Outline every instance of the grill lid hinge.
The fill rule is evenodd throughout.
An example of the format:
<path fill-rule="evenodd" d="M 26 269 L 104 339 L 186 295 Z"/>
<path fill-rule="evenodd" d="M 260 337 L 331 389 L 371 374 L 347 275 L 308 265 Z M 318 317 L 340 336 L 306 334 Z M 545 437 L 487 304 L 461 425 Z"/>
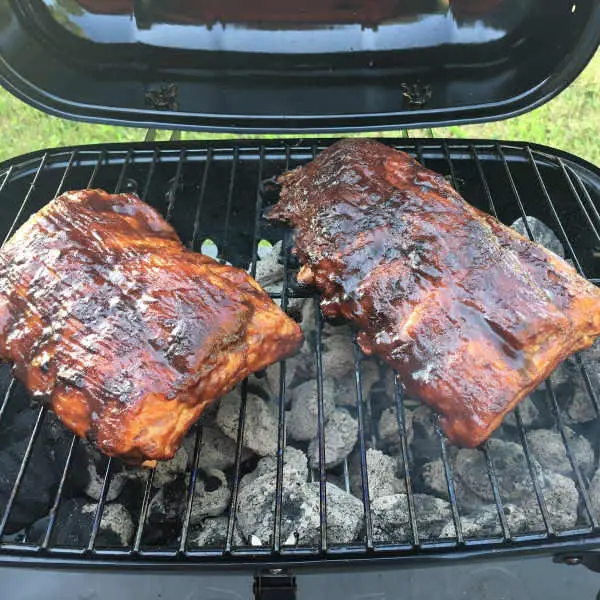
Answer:
<path fill-rule="evenodd" d="M 296 600 L 296 578 L 291 572 L 286 569 L 269 569 L 258 573 L 255 577 L 253 586 L 254 600 Z"/>

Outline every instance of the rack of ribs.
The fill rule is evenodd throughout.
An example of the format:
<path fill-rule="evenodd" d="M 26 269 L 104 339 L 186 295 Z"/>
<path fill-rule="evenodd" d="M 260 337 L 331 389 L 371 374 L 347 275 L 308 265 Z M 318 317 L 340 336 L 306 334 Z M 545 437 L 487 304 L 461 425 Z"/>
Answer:
<path fill-rule="evenodd" d="M 122 458 L 129 463 L 150 465 L 173 456 L 187 431 L 209 403 L 225 394 L 249 374 L 296 351 L 302 339 L 299 326 L 279 309 L 247 273 L 184 248 L 172 227 L 134 194 L 111 195 L 98 189 L 63 194 L 31 217 L 0 250 L 0 358 L 12 362 L 14 373 L 34 396 L 47 400 L 64 425 L 108 455 Z"/>
<path fill-rule="evenodd" d="M 413 158 L 376 141 L 354 139 L 337 142 L 308 164 L 282 175 L 280 200 L 267 217 L 296 227 L 295 248 L 302 267 L 297 277 L 300 284 L 313 285 L 322 293 L 321 309 L 326 317 L 349 319 L 358 328 L 357 343 L 366 354 L 377 354 L 396 370 L 408 394 L 420 399 L 440 414 L 440 425 L 452 442 L 471 448 L 485 441 L 499 425 L 504 415 L 545 379 L 558 364 L 570 354 L 591 345 L 600 332 L 600 291 L 560 258 L 465 202 L 442 176 L 424 168 Z"/>

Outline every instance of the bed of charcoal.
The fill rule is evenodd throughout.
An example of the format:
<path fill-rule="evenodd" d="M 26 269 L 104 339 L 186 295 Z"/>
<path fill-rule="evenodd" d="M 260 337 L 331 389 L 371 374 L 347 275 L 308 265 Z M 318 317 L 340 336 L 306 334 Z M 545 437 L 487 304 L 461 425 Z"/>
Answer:
<path fill-rule="evenodd" d="M 324 462 L 328 545 L 364 544 L 366 533 L 366 507 L 374 544 L 412 543 L 426 540 L 455 539 L 457 517 L 463 538 L 518 536 L 519 532 L 546 531 L 547 522 L 554 532 L 590 527 L 591 520 L 582 497 L 582 481 L 594 512 L 600 510 L 600 471 L 598 467 L 598 414 L 586 385 L 600 390 L 600 343 L 579 355 L 592 381 L 585 382 L 578 360 L 571 358 L 521 404 L 517 415 L 511 413 L 486 445 L 486 452 L 456 448 L 440 442 L 434 415 L 415 399 L 401 397 L 401 385 L 389 370 L 374 359 L 361 356 L 348 325 L 320 322 L 316 298 L 289 298 L 286 308 L 302 326 L 306 339 L 300 353 L 285 362 L 285 386 L 281 386 L 281 365 L 274 365 L 248 379 L 246 413 L 232 545 L 236 546 L 269 546 L 273 544 L 276 493 L 279 409 L 282 400 L 285 406 L 284 453 L 282 480 L 280 545 L 318 547 L 321 533 L 320 459 Z M 178 548 L 185 514 L 196 436 L 199 430 L 198 470 L 189 522 L 188 548 L 223 548 L 226 540 L 234 485 L 241 392 L 239 387 L 207 410 L 172 460 L 159 464 L 154 476 L 141 542 L 143 547 Z M 52 545 L 83 547 L 88 545 L 108 461 L 83 440 L 77 441 L 66 480 L 60 481 L 73 438 L 52 413 L 47 412 L 4 531 L 3 542 L 42 543 L 50 518 L 54 518 Z M 135 539 L 148 471 L 113 463 L 95 547 L 130 547 Z M 40 408 L 17 382 L 5 412 L 0 447 L 0 510 L 5 507 Z M 284 275 L 281 242 L 272 246 L 266 241 L 260 245 L 255 277 L 275 297 L 282 292 Z M 539 220 L 530 217 L 528 224 L 536 239 L 563 257 L 564 253 L 556 235 Z M 321 343 L 323 447 L 320 456 L 319 403 L 315 343 Z M 364 442 L 361 452 L 357 398 L 361 401 Z M 9 387 L 10 368 L 4 365 L 0 373 L 3 390 Z M 60 484 L 63 498 L 52 515 L 53 501 Z M 459 515 L 453 514 L 449 488 L 455 496 Z M 491 465 L 498 486 L 494 490 L 488 470 Z M 536 488 L 542 494 L 546 515 L 542 514 Z M 207 243 L 202 250 L 210 255 L 218 250 Z M 528 462 L 524 444 L 528 446 L 532 459 Z M 404 445 L 398 427 L 405 427 Z M 521 220 L 514 227 L 525 230 Z"/>

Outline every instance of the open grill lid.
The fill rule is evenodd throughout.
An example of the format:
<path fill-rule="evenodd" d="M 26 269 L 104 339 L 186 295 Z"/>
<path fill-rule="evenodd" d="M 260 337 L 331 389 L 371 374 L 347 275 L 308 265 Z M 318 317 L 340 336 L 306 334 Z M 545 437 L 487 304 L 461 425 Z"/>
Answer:
<path fill-rule="evenodd" d="M 567 86 L 586 65 L 600 41 L 600 0 L 261 0 L 163 1 L 159 0 L 18 0 L 0 3 L 0 79 L 4 86 L 31 104 L 53 114 L 90 121 L 140 126 L 238 132 L 335 132 L 431 126 L 491 120 L 521 113 L 547 101 Z"/>

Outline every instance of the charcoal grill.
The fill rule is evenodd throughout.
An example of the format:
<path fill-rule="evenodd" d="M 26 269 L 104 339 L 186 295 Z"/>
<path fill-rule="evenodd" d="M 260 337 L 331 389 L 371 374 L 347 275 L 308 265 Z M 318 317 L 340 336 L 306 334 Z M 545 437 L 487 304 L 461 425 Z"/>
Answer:
<path fill-rule="evenodd" d="M 416 565 L 440 568 L 444 561 L 507 560 L 527 554 L 551 556 L 558 562 L 600 569 L 596 552 L 600 545 L 600 493 L 592 478 L 598 467 L 600 412 L 600 367 L 584 353 L 571 360 L 568 380 L 552 375 L 534 399 L 539 421 L 559 435 L 576 501 L 556 505 L 556 490 L 548 487 L 548 466 L 531 436 L 538 427 L 517 407 L 511 421 L 471 455 L 486 487 L 486 506 L 493 508 L 492 526 L 473 527 L 473 513 L 457 461 L 457 450 L 447 443 L 433 415 L 412 427 L 414 404 L 393 372 L 382 369 L 378 385 L 366 389 L 365 359 L 352 339 L 347 340 L 354 360 L 347 373 L 354 397 L 349 410 L 359 429 L 352 456 L 331 469 L 325 463 L 326 384 L 331 377 L 324 366 L 325 326 L 315 292 L 296 285 L 291 233 L 261 218 L 277 198 L 276 175 L 315 158 L 331 139 L 296 139 L 151 142 L 51 149 L 18 157 L 0 165 L 0 239 L 5 240 L 33 213 L 61 191 L 95 186 L 111 191 L 133 191 L 167 217 L 187 246 L 197 251 L 212 247 L 218 258 L 256 273 L 263 241 L 280 245 L 281 282 L 268 288 L 271 297 L 292 313 L 294 303 L 312 307 L 310 370 L 317 389 L 317 455 L 309 474 L 317 490 L 318 524 L 310 539 L 289 538 L 285 524 L 290 517 L 283 484 L 289 390 L 285 360 L 280 364 L 275 396 L 277 454 L 272 480 L 274 495 L 271 533 L 266 540 L 238 533 L 239 501 L 244 475 L 257 466 L 245 458 L 248 400 L 256 381 L 245 382 L 239 389 L 240 407 L 233 465 L 227 469 L 231 492 L 224 535 L 219 542 L 199 547 L 194 540 L 193 512 L 198 503 L 197 483 L 205 474 L 199 464 L 203 428 L 197 426 L 189 443 L 190 465 L 179 478 L 182 507 L 168 537 L 153 536 L 152 508 L 158 474 L 150 469 L 127 490 L 133 529 L 125 544 L 103 537 L 103 518 L 113 499 L 111 485 L 123 469 L 116 459 L 102 462 L 98 494 L 85 529 L 74 538 L 62 534 L 72 525 L 60 512 L 79 493 L 77 474 L 83 441 L 63 432 L 61 438 L 47 408 L 32 403 L 6 368 L 0 373 L 0 441 L 12 438 L 19 415 L 28 414 L 27 435 L 21 436 L 14 466 L 0 481 L 0 563 L 7 566 L 191 568 L 197 570 L 238 568 L 254 574 L 255 597 L 292 597 L 298 573 L 320 567 L 367 570 Z M 566 62 L 540 52 L 532 59 L 537 83 L 506 79 L 514 64 L 482 67 L 476 78 L 488 83 L 503 74 L 511 102 L 478 97 L 473 101 L 473 81 L 454 80 L 438 72 L 401 73 L 412 84 L 393 87 L 402 111 L 372 110 L 392 103 L 391 88 L 373 86 L 379 104 L 361 94 L 358 104 L 323 120 L 324 85 L 311 100 L 302 81 L 291 84 L 289 73 L 269 80 L 259 65 L 254 76 L 276 96 L 265 101 L 267 112 L 289 98 L 289 89 L 297 91 L 309 107 L 295 117 L 262 114 L 257 105 L 237 116 L 229 105 L 221 109 L 214 90 L 239 86 L 242 98 L 254 84 L 234 55 L 227 53 L 217 83 L 204 80 L 205 73 L 158 85 L 139 72 L 132 51 L 123 41 L 107 46 L 102 75 L 88 63 L 99 58 L 97 41 L 65 34 L 45 8 L 18 2 L 10 6 L 9 32 L 30 44 L 31 56 L 43 51 L 45 42 L 33 32 L 60 33 L 58 50 L 85 49 L 81 59 L 71 61 L 54 54 L 48 59 L 51 80 L 31 61 L 18 59 L 15 44 L 2 39 L 2 75 L 5 86 L 34 104 L 63 115 L 132 124 L 239 131 L 342 131 L 477 120 L 518 113 L 556 94 L 583 66 L 599 43 L 600 3 L 592 1 L 550 8 L 546 25 L 575 14 L 573 28 L 556 45 L 578 51 Z M 415 157 L 426 166 L 443 174 L 469 202 L 510 225 L 517 220 L 533 240 L 538 234 L 527 217 L 537 218 L 549 227 L 580 274 L 600 284 L 600 169 L 575 156 L 539 145 L 500 141 L 415 139 L 406 136 L 385 141 Z M 384 396 L 397 422 L 398 472 L 406 502 L 403 534 L 382 536 L 369 485 L 369 451 L 384 447 L 378 425 Z M 36 458 L 54 434 L 60 437 L 60 465 L 48 492 L 47 509 L 35 536 L 14 522 L 24 496 L 36 487 Z M 336 502 L 328 492 L 328 481 L 360 500 L 361 526 L 352 540 L 340 542 L 332 533 L 331 512 Z M 439 467 L 443 486 L 436 494 L 445 507 L 445 533 L 432 531 L 419 497 L 425 492 L 434 495 L 422 472 L 425 464 Z M 514 501 L 497 441 L 515 444 L 527 491 Z M 343 72 L 335 98 L 358 89 L 352 73 L 359 66 L 339 61 L 335 67 Z M 594 461 L 591 468 L 576 445 L 580 436 L 590 441 Z M 514 526 L 514 505 L 528 504 L 526 525 Z M 579 423 L 569 411 L 575 395 L 589 416 Z M 190 115 L 191 94 L 202 88 L 208 97 Z M 383 75 L 393 73 L 393 51 L 381 56 Z M 113 68 L 117 50 L 124 53 L 124 75 Z M 79 91 L 67 91 L 65 84 L 85 75 Z M 159 73 L 160 53 L 152 47 L 149 62 Z M 93 11 L 89 4 L 80 24 L 85 34 Z M 461 44 L 450 48 L 456 61 L 465 54 Z M 89 94 L 103 97 L 102 105 L 91 108 Z M 325 80 L 321 71 L 311 63 L 311 74 Z M 189 57 L 180 49 L 182 65 L 189 65 Z M 108 81 L 115 89 L 99 93 Z M 208 66 L 219 57 L 205 56 Z M 522 83 L 528 93 L 515 93 Z M 347 116 L 352 107 L 360 117 Z"/>

